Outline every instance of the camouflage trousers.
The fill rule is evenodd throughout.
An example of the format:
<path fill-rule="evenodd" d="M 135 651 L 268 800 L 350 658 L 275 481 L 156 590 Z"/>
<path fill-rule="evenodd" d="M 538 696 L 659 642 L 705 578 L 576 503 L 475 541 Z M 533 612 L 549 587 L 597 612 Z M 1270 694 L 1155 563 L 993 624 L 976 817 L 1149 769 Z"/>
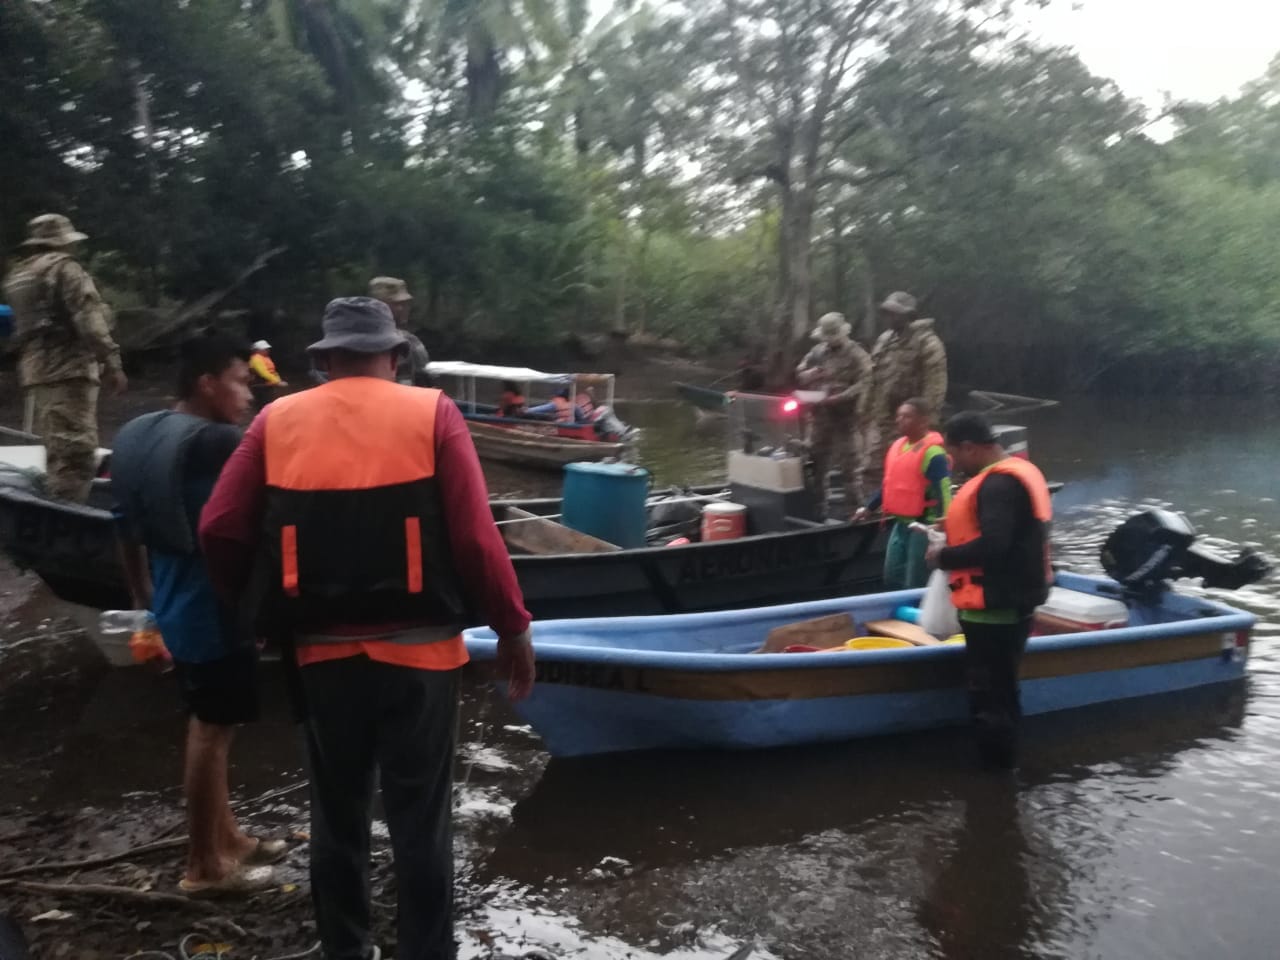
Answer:
<path fill-rule="evenodd" d="M 85 378 L 26 387 L 27 394 L 34 402 L 34 431 L 43 438 L 46 450 L 45 494 L 50 497 L 80 503 L 87 501 L 95 469 L 96 450 L 98 445 L 97 412 L 98 386 Z"/>
<path fill-rule="evenodd" d="M 825 504 L 828 494 L 828 473 L 833 469 L 839 468 L 842 478 L 847 512 L 851 513 L 864 503 L 862 476 L 864 467 L 863 445 L 859 422 L 856 417 L 818 414 L 813 419 L 810 436 L 810 456 L 813 463 L 821 500 Z"/>
<path fill-rule="evenodd" d="M 873 419 L 874 429 L 868 429 L 869 451 L 867 469 L 878 476 L 883 470 L 884 461 L 890 445 L 899 436 L 896 424 L 896 415 L 900 402 L 887 402 L 883 404 L 876 404 Z"/>

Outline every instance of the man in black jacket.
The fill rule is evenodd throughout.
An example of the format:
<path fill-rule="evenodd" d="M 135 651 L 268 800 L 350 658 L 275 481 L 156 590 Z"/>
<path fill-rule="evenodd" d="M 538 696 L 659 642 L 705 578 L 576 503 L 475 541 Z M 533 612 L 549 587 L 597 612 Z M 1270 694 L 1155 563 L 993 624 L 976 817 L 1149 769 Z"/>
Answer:
<path fill-rule="evenodd" d="M 1032 612 L 1045 600 L 1052 575 L 1048 560 L 1048 525 L 1051 518 L 1050 494 L 1042 473 L 1028 461 L 1008 456 L 996 441 L 989 423 L 980 414 L 968 412 L 953 417 L 945 427 L 945 446 L 956 468 L 972 478 L 956 494 L 946 519 L 947 547 L 930 549 L 925 559 L 949 573 L 951 593 L 965 636 L 970 707 L 984 760 L 997 766 L 1012 767 L 1016 754 L 1016 730 L 1021 711 L 1018 689 L 1018 666 L 1030 632 Z"/>

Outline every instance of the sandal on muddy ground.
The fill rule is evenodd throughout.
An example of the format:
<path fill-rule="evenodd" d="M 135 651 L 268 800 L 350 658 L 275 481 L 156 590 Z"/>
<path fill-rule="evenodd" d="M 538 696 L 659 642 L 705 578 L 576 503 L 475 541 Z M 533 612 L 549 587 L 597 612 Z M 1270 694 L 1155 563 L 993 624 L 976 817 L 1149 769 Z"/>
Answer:
<path fill-rule="evenodd" d="M 256 838 L 257 842 L 253 850 L 240 859 L 241 864 L 248 866 L 259 866 L 276 864 L 282 860 L 288 855 L 290 847 L 286 840 L 278 839 L 270 839 Z"/>
<path fill-rule="evenodd" d="M 179 884 L 180 891 L 192 899 L 244 896 L 270 888 L 275 884 L 274 869 L 265 866 L 249 867 L 242 864 L 237 866 L 224 877 L 217 881 L 190 881 L 184 878 Z"/>

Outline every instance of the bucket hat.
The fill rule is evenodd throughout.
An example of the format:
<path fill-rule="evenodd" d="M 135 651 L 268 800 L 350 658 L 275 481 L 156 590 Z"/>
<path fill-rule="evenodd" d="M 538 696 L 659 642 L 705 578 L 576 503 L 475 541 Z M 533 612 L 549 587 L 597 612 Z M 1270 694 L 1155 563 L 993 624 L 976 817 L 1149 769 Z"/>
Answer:
<path fill-rule="evenodd" d="M 338 349 L 370 354 L 388 352 L 406 344 L 407 340 L 397 327 L 388 306 L 380 300 L 368 297 L 335 298 L 326 305 L 322 320 L 323 338 L 307 348 L 308 352 L 320 352 Z"/>
<path fill-rule="evenodd" d="M 904 291 L 895 291 L 887 296 L 881 304 L 879 309 L 900 314 L 911 314 L 917 311 L 917 301 L 915 297 Z"/>
<path fill-rule="evenodd" d="M 852 329 L 850 324 L 846 322 L 844 315 L 838 312 L 829 312 L 821 317 L 811 335 L 813 340 L 829 341 L 848 337 Z"/>
<path fill-rule="evenodd" d="M 74 229 L 69 218 L 60 214 L 43 214 L 30 220 L 27 225 L 28 236 L 20 246 L 38 246 L 65 247 L 88 239 L 87 235 Z"/>

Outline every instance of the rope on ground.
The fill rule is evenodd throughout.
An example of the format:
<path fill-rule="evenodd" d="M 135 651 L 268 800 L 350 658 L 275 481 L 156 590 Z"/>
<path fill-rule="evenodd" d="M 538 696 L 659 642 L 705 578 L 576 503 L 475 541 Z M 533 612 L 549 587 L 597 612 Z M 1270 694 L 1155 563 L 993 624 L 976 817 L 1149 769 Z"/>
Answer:
<path fill-rule="evenodd" d="M 154 905 L 175 906 L 212 914 L 221 914 L 221 909 L 212 902 L 189 898 L 184 895 L 142 890 L 130 887 L 101 884 L 50 883 L 10 879 L 2 879 L 0 883 L 0 889 L 11 889 L 28 892 L 75 896 L 94 896 L 121 899 Z"/>
<path fill-rule="evenodd" d="M 188 841 L 185 837 L 154 841 L 131 847 L 119 853 L 107 855 L 101 855 L 73 861 L 52 861 L 21 866 L 0 874 L 0 881 L 42 872 L 55 872 L 72 871 L 97 867 L 111 864 L 154 852 L 169 850 L 185 846 Z"/>

